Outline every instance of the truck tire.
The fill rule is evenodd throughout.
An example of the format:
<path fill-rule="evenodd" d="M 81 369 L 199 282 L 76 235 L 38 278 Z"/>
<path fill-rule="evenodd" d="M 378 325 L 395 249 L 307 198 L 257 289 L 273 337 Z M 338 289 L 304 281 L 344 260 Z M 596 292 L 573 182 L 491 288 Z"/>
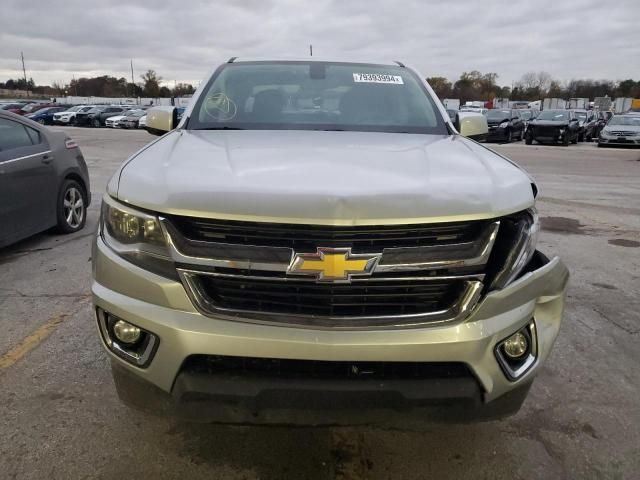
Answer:
<path fill-rule="evenodd" d="M 570 135 L 568 134 L 563 137 L 562 144 L 564 146 L 569 146 L 570 139 Z"/>
<path fill-rule="evenodd" d="M 531 134 L 529 134 L 525 136 L 525 144 L 528 145 L 532 145 L 533 141 L 533 138 Z"/>

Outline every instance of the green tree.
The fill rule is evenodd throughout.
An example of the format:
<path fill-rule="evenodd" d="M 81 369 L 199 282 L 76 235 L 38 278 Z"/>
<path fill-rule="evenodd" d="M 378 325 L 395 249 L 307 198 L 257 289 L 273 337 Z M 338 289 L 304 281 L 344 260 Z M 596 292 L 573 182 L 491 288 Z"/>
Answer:
<path fill-rule="evenodd" d="M 145 73 L 140 76 L 143 81 L 143 92 L 146 97 L 150 97 L 154 98 L 160 96 L 160 83 L 162 79 L 155 71 L 150 69 Z"/>
<path fill-rule="evenodd" d="M 426 79 L 426 80 L 440 99 L 449 98 L 452 92 L 452 84 L 449 80 L 444 77 L 430 77 Z"/>

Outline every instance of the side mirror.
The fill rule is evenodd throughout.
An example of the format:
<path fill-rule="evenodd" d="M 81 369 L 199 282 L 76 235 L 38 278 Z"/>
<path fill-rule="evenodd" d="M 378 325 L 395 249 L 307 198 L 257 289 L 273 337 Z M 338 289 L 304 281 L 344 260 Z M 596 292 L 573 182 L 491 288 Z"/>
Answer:
<path fill-rule="evenodd" d="M 155 107 L 147 110 L 147 115 L 146 128 L 149 133 L 160 136 L 176 128 L 178 123 L 177 114 L 177 108 L 168 106 L 162 107 Z"/>
<path fill-rule="evenodd" d="M 485 115 L 468 112 L 459 112 L 456 123 L 460 134 L 464 136 L 478 141 L 485 139 L 488 134 L 488 124 Z"/>

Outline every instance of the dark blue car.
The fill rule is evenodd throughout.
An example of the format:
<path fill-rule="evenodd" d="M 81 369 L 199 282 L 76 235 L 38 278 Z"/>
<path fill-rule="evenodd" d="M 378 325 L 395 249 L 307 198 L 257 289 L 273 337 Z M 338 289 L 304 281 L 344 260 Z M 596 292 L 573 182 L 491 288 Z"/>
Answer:
<path fill-rule="evenodd" d="M 53 117 L 54 113 L 55 113 L 67 110 L 68 107 L 62 106 L 57 107 L 49 107 L 39 110 L 34 113 L 26 116 L 30 119 L 38 123 L 45 125 L 53 125 Z"/>

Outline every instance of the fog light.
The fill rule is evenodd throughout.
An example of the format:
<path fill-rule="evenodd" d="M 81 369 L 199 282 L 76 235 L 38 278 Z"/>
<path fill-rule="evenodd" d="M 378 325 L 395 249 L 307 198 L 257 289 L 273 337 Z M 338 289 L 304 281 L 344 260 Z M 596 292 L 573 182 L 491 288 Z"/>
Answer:
<path fill-rule="evenodd" d="M 517 359 L 521 357 L 528 351 L 529 343 L 527 338 L 522 332 L 518 332 L 513 335 L 504 341 L 503 346 L 505 354 L 510 358 Z"/>
<path fill-rule="evenodd" d="M 140 339 L 141 335 L 141 330 L 137 327 L 123 320 L 117 320 L 113 326 L 113 331 L 116 338 L 120 341 L 125 344 L 134 344 Z"/>

